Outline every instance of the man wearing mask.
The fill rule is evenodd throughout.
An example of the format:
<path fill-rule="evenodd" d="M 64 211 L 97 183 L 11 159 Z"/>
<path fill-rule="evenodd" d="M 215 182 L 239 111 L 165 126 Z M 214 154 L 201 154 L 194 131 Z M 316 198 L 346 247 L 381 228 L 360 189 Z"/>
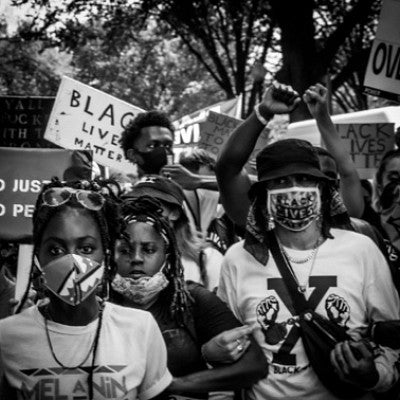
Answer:
<path fill-rule="evenodd" d="M 173 164 L 173 137 L 174 128 L 171 122 L 165 113 L 153 110 L 148 112 L 140 113 L 134 118 L 123 132 L 120 143 L 126 158 L 132 162 L 138 164 L 139 176 L 154 174 L 161 174 L 172 179 L 178 183 L 186 190 L 194 190 L 199 188 L 206 189 L 217 190 L 217 185 L 215 176 L 201 175 L 193 173 L 180 164 Z"/>

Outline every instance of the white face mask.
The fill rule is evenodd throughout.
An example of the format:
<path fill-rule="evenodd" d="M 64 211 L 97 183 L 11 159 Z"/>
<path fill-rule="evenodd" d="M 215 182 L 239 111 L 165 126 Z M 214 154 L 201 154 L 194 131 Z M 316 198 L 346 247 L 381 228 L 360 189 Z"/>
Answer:
<path fill-rule="evenodd" d="M 161 291 L 168 286 L 169 282 L 163 272 L 164 266 L 161 270 L 152 276 L 145 276 L 135 279 L 128 277 L 123 277 L 118 274 L 116 274 L 111 284 L 112 288 L 117 292 L 123 295 L 123 296 L 146 309 L 153 304 Z"/>
<path fill-rule="evenodd" d="M 267 199 L 267 206 L 268 212 L 274 219 L 276 223 L 289 230 L 294 231 L 301 231 L 309 227 L 316 217 L 320 215 L 321 207 L 321 201 L 319 187 L 300 187 L 296 186 L 294 187 L 280 189 L 268 190 Z"/>

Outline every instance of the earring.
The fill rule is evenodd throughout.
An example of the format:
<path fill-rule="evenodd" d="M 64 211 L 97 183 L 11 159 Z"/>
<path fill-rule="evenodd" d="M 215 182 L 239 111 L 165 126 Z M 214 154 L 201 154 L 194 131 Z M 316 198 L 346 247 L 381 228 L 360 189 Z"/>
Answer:
<path fill-rule="evenodd" d="M 267 214 L 267 229 L 268 231 L 272 231 L 275 227 L 275 224 L 273 216 L 269 214 Z"/>

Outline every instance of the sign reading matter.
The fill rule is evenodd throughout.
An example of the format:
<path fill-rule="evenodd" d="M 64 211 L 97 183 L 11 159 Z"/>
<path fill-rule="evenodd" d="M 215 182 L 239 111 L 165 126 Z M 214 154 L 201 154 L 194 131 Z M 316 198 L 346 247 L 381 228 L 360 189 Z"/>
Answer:
<path fill-rule="evenodd" d="M 385 152 L 393 149 L 395 144 L 394 123 L 365 123 L 363 124 L 337 124 L 336 128 L 355 164 L 361 178 L 366 179 L 372 178 Z"/>
<path fill-rule="evenodd" d="M 366 92 L 370 94 L 383 97 L 400 102 L 400 31 L 399 27 L 400 15 L 400 0 L 384 0 L 382 6 L 376 37 L 373 43 L 367 68 L 364 84 Z"/>
<path fill-rule="evenodd" d="M 40 191 L 43 183 L 49 182 L 54 175 L 62 180 L 66 171 L 69 167 L 74 167 L 74 154 L 77 151 L 61 149 L 41 149 L 3 148 L 0 148 L 0 240 L 11 241 L 22 241 L 30 239 L 32 231 L 31 219 L 38 194 Z M 87 179 L 90 179 L 90 169 L 86 169 L 88 173 Z"/>
<path fill-rule="evenodd" d="M 143 110 L 98 90 L 67 77 L 63 77 L 47 127 L 44 138 L 66 149 L 73 149 L 92 150 L 94 159 L 99 164 L 121 170 L 126 170 L 132 168 L 132 164 L 124 157 L 119 141 L 122 131 L 135 116 Z"/>
<path fill-rule="evenodd" d="M 0 147 L 55 147 L 43 139 L 44 134 L 49 116 L 54 103 L 54 97 L 33 97 L 11 96 L 0 96 Z"/>

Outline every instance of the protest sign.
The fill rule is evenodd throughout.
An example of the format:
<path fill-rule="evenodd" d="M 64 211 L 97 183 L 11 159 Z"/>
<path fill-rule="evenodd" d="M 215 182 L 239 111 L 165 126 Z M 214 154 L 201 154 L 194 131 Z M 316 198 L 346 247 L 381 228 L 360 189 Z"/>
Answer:
<path fill-rule="evenodd" d="M 42 148 L 55 146 L 43 139 L 45 130 L 54 102 L 54 97 L 34 97 L 12 96 L 0 96 L 0 147 L 37 147 Z"/>
<path fill-rule="evenodd" d="M 94 161 L 104 166 L 111 167 L 121 171 L 132 169 L 132 164 L 125 158 L 119 143 L 122 131 L 135 116 L 143 110 L 98 90 L 67 77 L 63 77 L 47 127 L 45 134 L 46 139 L 64 148 L 70 149 L 93 150 Z"/>
<path fill-rule="evenodd" d="M 376 170 L 379 165 L 383 155 L 388 151 L 393 149 L 395 144 L 394 123 L 360 123 L 358 124 L 339 124 L 335 125 L 344 144 L 348 152 L 351 156 L 362 179 L 369 179 L 373 177 Z"/>
<path fill-rule="evenodd" d="M 40 192 L 42 184 L 49 181 L 52 177 L 56 176 L 63 180 L 64 175 L 68 174 L 71 168 L 76 168 L 75 161 L 76 151 L 61 149 L 41 149 L 3 148 L 0 148 L 0 240 L 13 241 L 29 241 L 32 230 L 31 219 L 38 194 Z M 82 178 L 90 179 L 91 170 L 87 169 L 82 171 L 83 176 L 86 170 L 88 175 Z"/>
<path fill-rule="evenodd" d="M 205 121 L 199 123 L 200 140 L 197 144 L 197 147 L 202 148 L 217 156 L 222 147 L 234 129 L 243 122 L 241 120 L 211 111 L 210 110 Z M 253 169 L 254 159 L 260 150 L 270 143 L 270 130 L 267 126 L 259 136 L 254 149 L 249 159 L 249 162 L 252 166 L 251 173 Z"/>
<path fill-rule="evenodd" d="M 180 152 L 189 147 L 196 147 L 198 142 L 200 139 L 200 123 L 205 121 L 210 111 L 230 116 L 239 120 L 241 114 L 242 102 L 242 95 L 238 96 L 238 97 L 212 105 L 185 116 L 173 122 L 175 128 L 174 139 L 174 152 L 177 157 Z"/>
<path fill-rule="evenodd" d="M 366 73 L 364 83 L 366 93 L 383 97 L 400 102 L 400 31 L 399 27 L 400 15 L 400 0 L 384 0 L 382 4 L 381 12 L 375 40 L 373 42 Z"/>
<path fill-rule="evenodd" d="M 199 128 L 200 138 L 197 147 L 202 148 L 217 156 L 222 146 L 226 141 L 231 133 L 242 121 L 228 116 L 211 111 L 210 110 L 205 121 L 199 123 Z"/>

